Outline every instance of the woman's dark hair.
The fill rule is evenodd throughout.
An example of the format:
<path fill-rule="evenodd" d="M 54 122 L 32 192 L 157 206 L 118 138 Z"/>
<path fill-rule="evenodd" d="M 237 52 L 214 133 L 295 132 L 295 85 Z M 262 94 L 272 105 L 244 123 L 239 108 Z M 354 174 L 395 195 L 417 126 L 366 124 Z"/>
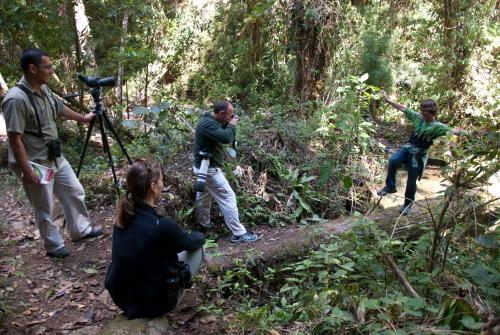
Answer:
<path fill-rule="evenodd" d="M 422 111 L 426 111 L 434 115 L 434 116 L 437 115 L 437 114 L 439 110 L 438 104 L 432 99 L 427 99 L 423 101 L 422 101 L 420 105 L 420 110 Z"/>
<path fill-rule="evenodd" d="M 136 160 L 128 170 L 126 177 L 126 192 L 122 194 L 119 202 L 115 224 L 120 228 L 124 228 L 135 212 L 137 205 L 144 201 L 148 193 L 151 183 L 157 183 L 162 173 L 160 165 L 156 161 Z"/>
<path fill-rule="evenodd" d="M 23 51 L 20 57 L 20 65 L 23 71 L 23 72 L 27 72 L 28 68 L 30 64 L 33 64 L 37 66 L 41 64 L 42 62 L 42 57 L 44 56 L 48 56 L 48 54 L 44 51 L 40 49 L 36 48 L 30 48 Z"/>

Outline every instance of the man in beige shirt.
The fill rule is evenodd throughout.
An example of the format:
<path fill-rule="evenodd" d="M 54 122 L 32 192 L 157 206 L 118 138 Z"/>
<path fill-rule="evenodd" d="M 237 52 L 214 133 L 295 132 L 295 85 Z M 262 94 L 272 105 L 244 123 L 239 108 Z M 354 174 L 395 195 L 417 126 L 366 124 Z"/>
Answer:
<path fill-rule="evenodd" d="M 63 258 L 69 255 L 64 245 L 64 241 L 57 226 L 53 221 L 52 213 L 53 207 L 53 194 L 60 200 L 64 214 L 67 220 L 68 233 L 73 241 L 97 236 L 102 234 L 102 229 L 97 227 L 93 228 L 84 201 L 84 191 L 73 170 L 65 158 L 61 155 L 56 122 L 56 117 L 62 117 L 82 123 L 88 123 L 94 118 L 94 114 L 80 115 L 64 105 L 60 99 L 56 98 L 46 84 L 48 79 L 54 72 L 53 64 L 47 53 L 37 48 L 31 48 L 23 51 L 20 61 L 24 76 L 6 95 L 2 104 L 7 130 L 9 146 L 9 164 L 21 178 L 28 198 L 33 207 L 35 219 L 49 257 Z M 46 166 L 54 170 L 54 175 L 49 184 L 41 184 L 38 176 L 31 167 L 29 161 Z"/>

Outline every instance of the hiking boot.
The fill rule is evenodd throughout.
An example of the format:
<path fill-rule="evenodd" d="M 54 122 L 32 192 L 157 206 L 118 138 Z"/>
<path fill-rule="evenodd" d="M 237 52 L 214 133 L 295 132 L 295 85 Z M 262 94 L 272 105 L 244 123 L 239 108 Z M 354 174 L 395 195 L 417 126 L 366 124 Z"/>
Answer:
<path fill-rule="evenodd" d="M 395 189 L 391 190 L 386 187 L 383 188 L 383 189 L 377 192 L 377 195 L 381 196 L 381 197 L 386 195 L 389 194 L 395 193 L 398 191 Z"/>
<path fill-rule="evenodd" d="M 231 243 L 238 243 L 236 244 L 243 243 L 254 242 L 258 240 L 263 236 L 261 234 L 260 236 L 256 234 L 251 232 L 248 232 L 240 236 L 238 236 L 232 235 L 231 239 Z"/>
<path fill-rule="evenodd" d="M 203 223 L 199 222 L 198 224 L 202 227 L 208 230 L 208 229 L 212 229 L 216 226 L 215 225 L 212 221 L 207 222 L 209 223 Z"/>
<path fill-rule="evenodd" d="M 95 237 L 99 236 L 103 234 L 103 232 L 102 228 L 98 227 L 92 227 L 91 231 L 89 233 L 82 237 L 82 239 L 92 238 Z"/>
<path fill-rule="evenodd" d="M 66 257 L 69 256 L 69 252 L 66 250 L 64 246 L 52 252 L 47 252 L 46 255 L 52 258 L 57 258 L 61 259 Z"/>
<path fill-rule="evenodd" d="M 412 209 L 412 205 L 405 205 L 407 204 L 403 205 L 399 210 L 399 214 L 400 213 L 404 216 L 409 215 L 407 214 L 411 213 Z"/>

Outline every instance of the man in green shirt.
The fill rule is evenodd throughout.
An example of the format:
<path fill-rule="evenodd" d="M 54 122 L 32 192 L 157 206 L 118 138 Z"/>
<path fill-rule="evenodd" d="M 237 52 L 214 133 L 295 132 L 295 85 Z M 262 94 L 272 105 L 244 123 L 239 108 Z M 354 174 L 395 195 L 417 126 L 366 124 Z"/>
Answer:
<path fill-rule="evenodd" d="M 202 159 L 199 152 L 203 152 L 211 154 L 209 167 L 207 172 L 205 188 L 204 192 L 197 192 L 196 197 L 196 210 L 195 208 L 196 219 L 199 224 L 207 228 L 211 228 L 210 215 L 210 209 L 212 200 L 214 197 L 223 214 L 226 224 L 232 233 L 231 242 L 236 243 L 253 242 L 261 238 L 254 233 L 248 232 L 240 222 L 235 194 L 221 170 L 224 163 L 224 144 L 230 144 L 234 142 L 236 130 L 236 126 L 239 120 L 237 116 L 233 117 L 234 108 L 231 103 L 224 101 L 219 101 L 214 106 L 213 112 L 204 114 L 201 118 L 196 128 L 195 135 L 193 168 L 195 173 L 198 173 L 200 168 Z"/>
<path fill-rule="evenodd" d="M 428 150 L 433 143 L 433 141 L 439 137 L 456 132 L 446 125 L 436 120 L 436 116 L 438 112 L 438 105 L 433 99 L 424 100 L 420 105 L 420 113 L 416 112 L 405 106 L 389 99 L 384 91 L 382 91 L 382 96 L 387 103 L 398 110 L 402 111 L 414 128 L 407 142 L 395 153 L 390 158 L 388 164 L 388 172 L 386 180 L 386 186 L 376 194 L 380 196 L 384 196 L 390 193 L 396 193 L 396 176 L 397 170 L 400 165 L 405 164 L 408 170 L 408 176 L 405 194 L 405 200 L 403 205 L 400 210 L 403 215 L 407 215 L 411 211 L 411 207 L 414 201 L 417 188 L 416 182 L 421 176 L 426 165 Z"/>
<path fill-rule="evenodd" d="M 46 84 L 49 77 L 54 74 L 53 64 L 47 53 L 37 48 L 31 48 L 24 51 L 20 58 L 21 68 L 25 74 L 15 87 L 9 90 L 2 103 L 2 109 L 6 122 L 9 146 L 9 164 L 21 178 L 28 198 L 33 207 L 35 219 L 48 256 L 61 258 L 69 255 L 64 245 L 64 241 L 61 236 L 52 216 L 53 206 L 53 193 L 60 200 L 63 212 L 67 220 L 67 226 L 70 237 L 73 241 L 97 236 L 102 234 L 102 229 L 91 226 L 90 219 L 84 201 L 84 190 L 66 159 L 61 155 L 56 122 L 57 116 L 83 123 L 88 123 L 94 118 L 93 114 L 81 115 L 68 108 L 57 98 L 53 94 Z M 39 164 L 54 170 L 53 178 L 49 183 L 41 184 L 39 177 L 32 168 L 30 162 Z"/>

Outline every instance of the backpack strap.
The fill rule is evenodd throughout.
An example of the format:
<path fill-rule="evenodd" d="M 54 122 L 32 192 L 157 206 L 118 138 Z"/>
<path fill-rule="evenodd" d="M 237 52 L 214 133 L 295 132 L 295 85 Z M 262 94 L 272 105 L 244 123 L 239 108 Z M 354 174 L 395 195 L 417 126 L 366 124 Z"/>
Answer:
<path fill-rule="evenodd" d="M 38 133 L 31 131 L 26 131 L 24 132 L 41 138 L 43 137 L 42 132 L 41 124 L 40 120 L 39 113 L 36 107 L 34 98 L 33 94 L 26 86 L 21 84 L 17 84 L 16 86 L 24 92 L 28 98 L 35 112 L 37 122 L 38 126 Z"/>

